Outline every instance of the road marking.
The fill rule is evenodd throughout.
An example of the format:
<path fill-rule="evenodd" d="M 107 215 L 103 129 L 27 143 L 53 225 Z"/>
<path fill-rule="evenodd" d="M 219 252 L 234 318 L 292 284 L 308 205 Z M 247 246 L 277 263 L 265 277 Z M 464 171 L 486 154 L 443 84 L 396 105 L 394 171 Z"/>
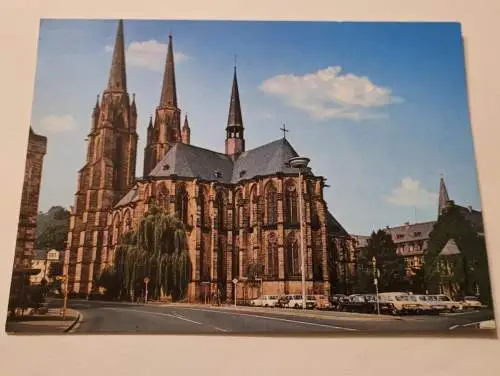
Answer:
<path fill-rule="evenodd" d="M 242 313 L 232 312 L 228 312 L 212 310 L 199 309 L 189 308 L 183 308 L 188 309 L 209 312 L 213 312 L 226 314 L 252 317 L 264 319 L 271 320 L 287 322 L 295 323 L 313 326 L 330 328 L 335 329 L 350 331 L 358 331 L 358 329 L 342 327 L 324 324 L 315 323 L 304 321 L 295 320 L 273 317 L 266 316 L 260 315 L 255 315 Z"/>
<path fill-rule="evenodd" d="M 191 320 L 183 316 L 172 314 L 157 312 L 153 312 L 144 310 L 128 309 L 125 310 L 117 308 L 116 308 L 107 307 L 102 309 L 115 310 L 129 312 L 134 312 L 146 314 L 150 314 L 164 316 L 175 318 L 192 323 L 199 325 L 203 325 L 203 323 L 197 321 Z"/>
<path fill-rule="evenodd" d="M 200 322 L 189 319 L 186 317 L 176 312 L 171 314 L 168 313 L 156 312 L 147 311 L 143 310 L 128 309 L 124 311 L 129 311 L 150 314 L 164 316 L 176 318 L 185 321 L 199 325 L 212 326 L 215 330 L 223 332 L 229 332 L 230 330 L 217 327 L 209 324 L 205 324 Z M 107 307 L 106 307 L 102 309 L 115 310 L 122 311 L 123 309 Z"/>

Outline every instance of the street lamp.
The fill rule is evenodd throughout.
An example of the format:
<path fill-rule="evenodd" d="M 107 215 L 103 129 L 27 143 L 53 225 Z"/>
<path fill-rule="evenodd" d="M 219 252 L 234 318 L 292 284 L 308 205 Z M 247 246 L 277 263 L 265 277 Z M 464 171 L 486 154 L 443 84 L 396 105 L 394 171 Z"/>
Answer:
<path fill-rule="evenodd" d="M 376 265 L 376 260 L 375 256 L 373 256 L 372 261 L 373 269 L 374 283 L 376 290 L 376 299 L 377 315 L 380 315 L 379 301 L 378 284 L 378 273 L 379 275 Z"/>
<path fill-rule="evenodd" d="M 307 168 L 310 159 L 306 157 L 295 157 L 290 159 L 289 160 L 289 165 L 293 168 L 297 168 L 299 176 L 299 210 L 300 232 L 300 242 L 301 264 L 302 295 L 303 303 L 303 309 L 306 309 L 306 299 L 305 276 L 305 262 L 304 237 L 303 214 L 303 195 L 302 190 L 303 186 L 302 177 L 302 169 Z"/>

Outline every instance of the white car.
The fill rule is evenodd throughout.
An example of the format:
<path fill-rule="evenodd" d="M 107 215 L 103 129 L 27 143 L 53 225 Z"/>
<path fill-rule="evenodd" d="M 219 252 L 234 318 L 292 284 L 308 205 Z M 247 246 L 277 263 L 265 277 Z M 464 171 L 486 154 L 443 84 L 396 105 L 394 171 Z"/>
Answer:
<path fill-rule="evenodd" d="M 462 304 L 463 308 L 474 309 L 479 309 L 483 308 L 483 306 L 478 297 L 474 296 L 466 296 L 461 299 L 460 302 Z"/>
<path fill-rule="evenodd" d="M 444 311 L 447 307 L 445 305 L 439 302 L 436 296 L 422 295 L 414 295 L 415 297 L 421 305 L 421 313 L 439 314 L 439 313 Z"/>
<path fill-rule="evenodd" d="M 278 301 L 278 296 L 274 295 L 265 295 L 251 301 L 250 303 L 252 306 L 271 307 L 275 307 Z"/>
<path fill-rule="evenodd" d="M 453 312 L 461 310 L 463 310 L 463 305 L 459 302 L 456 301 L 452 299 L 448 296 L 443 294 L 437 294 L 439 295 L 435 295 L 439 304 L 443 304 L 446 308 L 444 308 L 448 311 Z"/>
<path fill-rule="evenodd" d="M 287 295 L 288 303 L 288 308 L 303 308 L 303 300 L 302 295 Z M 314 297 L 312 296 L 306 296 L 306 308 L 308 308 L 312 309 L 316 306 L 316 301 Z"/>

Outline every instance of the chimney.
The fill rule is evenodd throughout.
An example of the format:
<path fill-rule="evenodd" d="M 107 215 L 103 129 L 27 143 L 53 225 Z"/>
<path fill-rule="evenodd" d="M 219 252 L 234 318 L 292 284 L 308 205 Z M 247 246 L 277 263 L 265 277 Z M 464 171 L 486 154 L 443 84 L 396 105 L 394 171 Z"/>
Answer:
<path fill-rule="evenodd" d="M 472 213 L 472 206 L 469 205 L 468 207 L 469 213 Z"/>

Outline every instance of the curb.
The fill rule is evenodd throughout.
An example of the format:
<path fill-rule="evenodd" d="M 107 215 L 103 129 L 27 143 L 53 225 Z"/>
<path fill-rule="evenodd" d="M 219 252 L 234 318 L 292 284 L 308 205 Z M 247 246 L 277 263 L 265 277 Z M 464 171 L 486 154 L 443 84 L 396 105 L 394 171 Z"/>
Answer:
<path fill-rule="evenodd" d="M 77 312 L 77 316 L 75 320 L 74 320 L 70 326 L 63 331 L 65 333 L 70 332 L 79 322 L 80 321 L 82 316 L 80 312 L 76 311 L 74 312 Z"/>

